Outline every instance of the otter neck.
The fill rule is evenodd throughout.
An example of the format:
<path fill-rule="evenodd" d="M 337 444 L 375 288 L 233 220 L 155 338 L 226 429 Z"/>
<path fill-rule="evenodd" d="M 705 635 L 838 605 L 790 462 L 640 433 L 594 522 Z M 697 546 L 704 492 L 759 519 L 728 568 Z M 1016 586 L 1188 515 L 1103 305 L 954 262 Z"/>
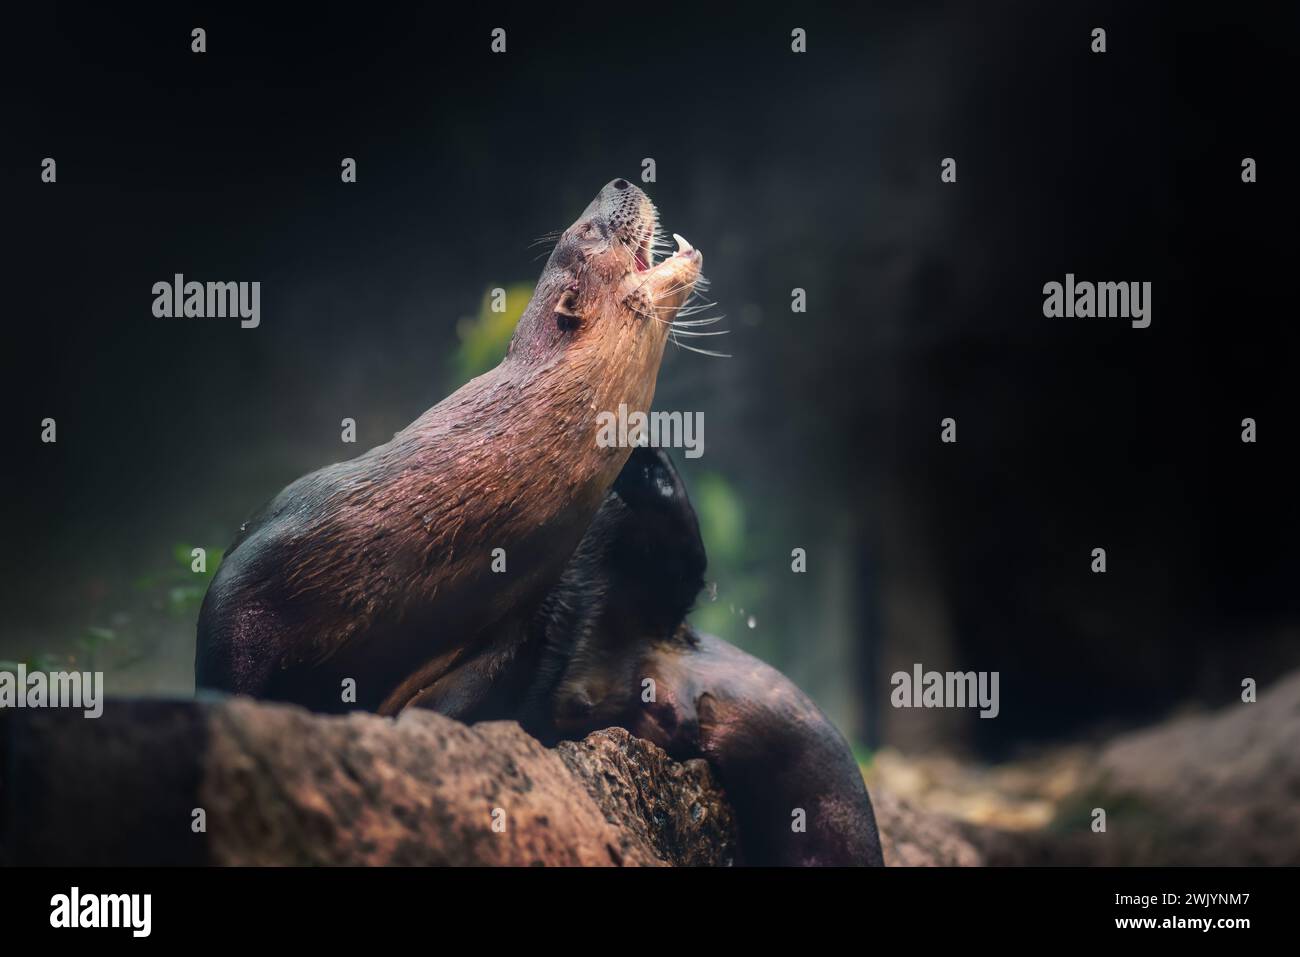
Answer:
<path fill-rule="evenodd" d="M 574 341 L 564 352 L 545 357 L 534 354 L 525 362 L 510 356 L 490 372 L 473 380 L 414 423 L 384 452 L 394 470 L 411 478 L 393 493 L 406 517 L 404 534 L 418 543 L 418 555 L 437 555 L 439 560 L 409 570 L 423 579 L 436 572 L 443 588 L 460 584 L 483 589 L 483 600 L 493 607 L 521 607 L 555 581 L 630 454 L 630 449 L 597 445 L 598 415 L 624 404 L 631 410 L 648 411 L 664 342 L 629 323 L 623 328 L 605 330 L 603 340 Z M 487 553 L 509 542 L 509 580 L 488 573 Z"/>
<path fill-rule="evenodd" d="M 629 448 L 601 448 L 596 442 L 600 414 L 617 413 L 622 405 L 630 412 L 649 412 L 667 335 L 639 326 L 652 320 L 631 316 L 622 319 L 618 328 L 571 345 L 563 354 L 540 361 L 536 356 L 507 357 L 495 371 L 510 388 L 515 400 L 508 418 L 523 446 L 530 446 L 534 437 L 542 444 L 533 451 L 550 460 L 577 485 L 594 484 L 597 505 L 629 456 Z"/>

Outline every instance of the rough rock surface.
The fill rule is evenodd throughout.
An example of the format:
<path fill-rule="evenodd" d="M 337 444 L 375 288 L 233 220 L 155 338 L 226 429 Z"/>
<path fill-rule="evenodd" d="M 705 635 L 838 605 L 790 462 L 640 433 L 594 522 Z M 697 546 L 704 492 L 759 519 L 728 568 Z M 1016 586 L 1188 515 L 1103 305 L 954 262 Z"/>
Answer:
<path fill-rule="evenodd" d="M 625 840 L 652 848 L 659 858 L 676 865 L 692 866 L 730 864 L 735 850 L 734 822 L 707 764 L 699 759 L 677 764 L 656 746 L 616 728 L 590 735 L 580 743 L 562 742 L 555 751 L 575 777 L 582 781 L 610 824 L 619 826 Z"/>
<path fill-rule="evenodd" d="M 886 866 L 980 866 L 983 862 L 982 855 L 966 836 L 960 823 L 942 815 L 925 811 L 887 791 L 876 789 L 871 794 L 881 840 Z"/>
<path fill-rule="evenodd" d="M 466 725 L 429 712 L 404 713 L 397 721 L 361 713 L 340 717 L 315 715 L 298 708 L 233 698 L 204 701 L 110 700 L 100 720 L 86 720 L 70 712 L 35 711 L 0 714 L 0 747 L 9 769 L 0 786 L 0 854 L 10 863 L 89 864 L 320 864 L 603 865 L 726 864 L 736 854 L 731 812 L 705 764 L 678 765 L 653 745 L 616 730 L 595 733 L 582 742 L 548 751 L 511 721 Z M 204 829 L 195 830 L 196 808 L 202 810 Z"/>
<path fill-rule="evenodd" d="M 1143 839 L 1121 853 L 1111 852 L 1107 859 L 1136 863 L 1266 865 L 1300 865 L 1300 676 L 1299 672 L 1261 691 L 1257 703 L 1235 703 L 1215 712 L 1179 718 L 1148 730 L 1124 735 L 1109 743 L 1100 753 L 1098 790 L 1117 807 L 1107 818 L 1123 827 L 1130 818 Z"/>
<path fill-rule="evenodd" d="M 1262 690 L 1256 703 L 1234 703 L 1217 711 L 1174 718 L 1150 728 L 1117 736 L 1087 757 L 1087 769 L 1075 791 L 1065 799 L 1050 829 L 1037 832 L 970 831 L 991 864 L 1205 865 L 1300 865 L 1300 672 Z M 1091 831 L 1093 808 L 1106 810 L 1106 832 Z"/>

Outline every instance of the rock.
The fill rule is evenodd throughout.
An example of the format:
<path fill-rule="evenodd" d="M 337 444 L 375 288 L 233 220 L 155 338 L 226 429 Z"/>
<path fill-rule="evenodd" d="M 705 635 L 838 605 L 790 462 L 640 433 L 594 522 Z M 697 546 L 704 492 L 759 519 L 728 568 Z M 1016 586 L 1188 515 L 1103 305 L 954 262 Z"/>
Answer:
<path fill-rule="evenodd" d="M 1118 737 L 1102 749 L 1098 762 L 1098 806 L 1108 807 L 1108 835 L 1130 838 L 1130 847 L 1109 850 L 1106 860 L 1183 865 L 1300 865 L 1300 686 L 1299 672 L 1263 690 L 1255 703 L 1236 702 L 1216 712 L 1173 719 L 1154 728 Z"/>
<path fill-rule="evenodd" d="M 0 858 L 11 864 L 466 865 L 606 865 L 727 864 L 735 856 L 735 829 L 730 810 L 706 764 L 672 762 L 658 747 L 613 728 L 549 751 L 511 721 L 468 726 L 428 711 L 411 711 L 394 720 L 363 713 L 328 717 L 285 705 L 217 698 L 197 701 L 114 700 L 107 703 L 102 717 L 93 721 L 63 710 L 0 712 L 0 767 L 11 768 L 0 785 Z"/>
<path fill-rule="evenodd" d="M 1032 864 L 1182 866 L 1300 865 L 1300 673 L 1295 673 L 1262 691 L 1256 703 L 1238 702 L 1213 712 L 1176 717 L 1149 728 L 1120 735 L 1089 753 L 1084 773 L 1072 794 L 1064 796 L 1049 830 L 1020 833 L 987 829 L 970 832 L 989 863 L 1003 865 Z M 1096 807 L 1106 811 L 1106 832 L 1093 832 L 1091 825 Z"/>
<path fill-rule="evenodd" d="M 627 835 L 654 849 L 657 858 L 675 865 L 692 866 L 731 865 L 735 848 L 735 824 L 706 762 L 697 760 L 675 763 L 660 748 L 617 727 L 590 735 L 581 743 L 563 742 L 555 749 L 570 771 L 582 781 L 610 824 L 618 825 Z"/>
<path fill-rule="evenodd" d="M 871 792 L 886 866 L 980 866 L 983 862 L 981 854 L 965 835 L 963 826 L 959 822 L 940 814 L 923 810 L 888 791 L 877 788 Z"/>

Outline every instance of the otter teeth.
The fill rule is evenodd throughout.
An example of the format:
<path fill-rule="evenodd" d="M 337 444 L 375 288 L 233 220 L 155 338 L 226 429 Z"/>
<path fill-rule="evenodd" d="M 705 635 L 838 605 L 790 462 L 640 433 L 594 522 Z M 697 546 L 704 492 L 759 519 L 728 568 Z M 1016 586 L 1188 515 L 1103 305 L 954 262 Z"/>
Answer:
<path fill-rule="evenodd" d="M 694 249 L 687 240 L 679 234 L 673 233 L 673 237 L 677 244 L 677 253 L 683 253 L 692 251 Z"/>

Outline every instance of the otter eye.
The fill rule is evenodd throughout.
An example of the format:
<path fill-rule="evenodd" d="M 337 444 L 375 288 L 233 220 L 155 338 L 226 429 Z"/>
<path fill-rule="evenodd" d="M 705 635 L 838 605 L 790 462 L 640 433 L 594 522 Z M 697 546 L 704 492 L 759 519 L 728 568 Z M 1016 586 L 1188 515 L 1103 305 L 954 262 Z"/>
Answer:
<path fill-rule="evenodd" d="M 563 294 L 555 308 L 555 317 L 558 328 L 562 331 L 570 331 L 581 324 L 581 316 L 576 312 L 577 298 L 577 286 L 570 286 Z"/>

